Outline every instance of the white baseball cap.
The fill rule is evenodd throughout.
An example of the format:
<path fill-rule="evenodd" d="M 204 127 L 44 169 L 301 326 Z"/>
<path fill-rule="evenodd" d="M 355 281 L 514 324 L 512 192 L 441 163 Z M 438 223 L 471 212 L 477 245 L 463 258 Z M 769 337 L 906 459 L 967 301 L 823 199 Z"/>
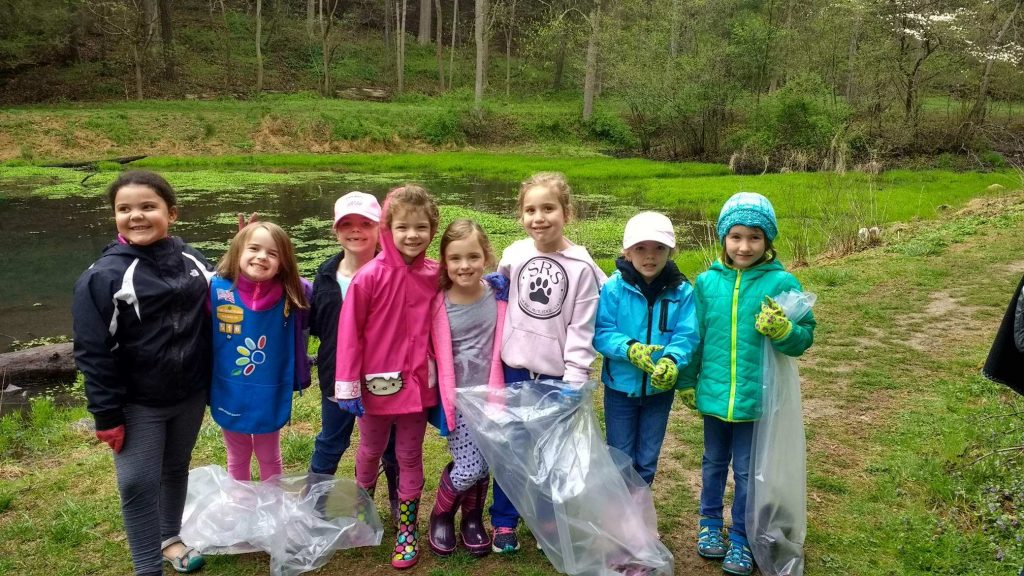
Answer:
<path fill-rule="evenodd" d="M 378 201 L 373 195 L 366 193 L 357 191 L 353 191 L 344 195 L 337 200 L 334 207 L 334 226 L 336 227 L 342 218 L 348 215 L 355 214 L 363 216 L 374 222 L 379 222 L 381 217 L 381 207 Z"/>
<path fill-rule="evenodd" d="M 675 249 L 676 242 L 673 225 L 667 216 L 656 212 L 640 212 L 630 219 L 626 224 L 623 241 L 623 249 L 628 249 L 637 244 L 644 241 L 654 241 Z"/>

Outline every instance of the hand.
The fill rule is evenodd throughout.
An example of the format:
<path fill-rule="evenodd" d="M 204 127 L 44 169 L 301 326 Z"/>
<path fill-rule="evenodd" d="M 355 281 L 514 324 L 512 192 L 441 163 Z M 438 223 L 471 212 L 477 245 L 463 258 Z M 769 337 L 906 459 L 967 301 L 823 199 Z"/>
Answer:
<path fill-rule="evenodd" d="M 634 344 L 630 345 L 627 351 L 627 356 L 631 364 L 644 372 L 649 374 L 653 373 L 655 368 L 651 356 L 655 352 L 664 348 L 659 345 L 644 344 L 636 341 Z"/>
<path fill-rule="evenodd" d="M 755 323 L 755 329 L 760 333 L 774 340 L 779 340 L 788 336 L 792 328 L 792 323 L 787 317 L 779 304 L 767 296 L 757 317 Z"/>
<path fill-rule="evenodd" d="M 695 388 L 688 388 L 678 392 L 678 397 L 681 402 L 688 408 L 692 410 L 696 410 Z"/>
<path fill-rule="evenodd" d="M 651 375 L 651 385 L 655 388 L 661 390 L 670 390 L 675 386 L 678 375 L 678 368 L 675 362 L 670 358 L 663 357 L 657 363 L 654 370 Z"/>
<path fill-rule="evenodd" d="M 245 226 L 258 220 L 258 214 L 254 211 L 247 220 L 243 213 L 238 213 L 238 230 L 242 230 Z"/>
<path fill-rule="evenodd" d="M 361 399 L 357 397 L 352 399 L 342 399 L 336 400 L 341 410 L 352 414 L 358 417 L 364 416 L 365 411 Z"/>
<path fill-rule="evenodd" d="M 122 449 L 125 436 L 125 425 L 122 424 L 112 429 L 104 430 L 98 430 L 94 433 L 99 440 L 108 444 L 114 453 L 119 453 Z"/>

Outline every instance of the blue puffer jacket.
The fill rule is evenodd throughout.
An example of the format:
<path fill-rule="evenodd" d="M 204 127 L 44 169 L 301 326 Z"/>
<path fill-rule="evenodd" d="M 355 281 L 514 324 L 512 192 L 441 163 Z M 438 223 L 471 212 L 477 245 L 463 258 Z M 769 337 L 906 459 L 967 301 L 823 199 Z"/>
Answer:
<path fill-rule="evenodd" d="M 672 356 L 680 370 L 688 364 L 699 341 L 696 316 L 696 307 L 693 289 L 671 260 L 662 273 L 664 285 L 652 305 L 644 295 L 638 283 L 642 281 L 632 268 L 620 259 L 618 269 L 602 287 L 598 307 L 594 346 L 603 356 L 602 380 L 606 386 L 635 398 L 665 392 L 651 387 L 649 375 L 630 364 L 627 355 L 628 346 L 633 342 L 663 345 L 664 349 L 651 356 L 655 363 L 664 356 Z"/>

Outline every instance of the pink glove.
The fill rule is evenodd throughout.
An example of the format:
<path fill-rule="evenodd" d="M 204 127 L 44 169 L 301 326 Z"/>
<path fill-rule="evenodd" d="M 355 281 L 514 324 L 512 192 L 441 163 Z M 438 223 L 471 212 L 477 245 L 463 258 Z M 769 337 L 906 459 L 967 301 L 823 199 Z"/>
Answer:
<path fill-rule="evenodd" d="M 123 446 L 125 434 L 125 426 L 122 424 L 112 429 L 104 430 L 98 430 L 94 433 L 99 440 L 108 444 L 114 453 L 119 453 Z"/>

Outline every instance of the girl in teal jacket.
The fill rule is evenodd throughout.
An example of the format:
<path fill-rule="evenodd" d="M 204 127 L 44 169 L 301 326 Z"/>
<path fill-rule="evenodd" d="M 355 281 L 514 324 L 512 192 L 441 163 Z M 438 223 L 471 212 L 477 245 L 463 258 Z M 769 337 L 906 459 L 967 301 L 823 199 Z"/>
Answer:
<path fill-rule="evenodd" d="M 704 420 L 704 447 L 698 542 L 698 553 L 705 558 L 723 559 L 723 569 L 726 573 L 744 576 L 753 572 L 753 562 L 745 531 L 746 497 L 754 421 L 761 417 L 762 367 L 762 341 L 768 337 L 776 350 L 790 356 L 799 356 L 812 344 L 815 321 L 810 312 L 798 323 L 791 322 L 772 298 L 786 291 L 803 291 L 797 279 L 783 268 L 772 245 L 778 230 L 774 210 L 768 199 L 756 193 L 737 193 L 726 202 L 719 215 L 717 231 L 723 245 L 721 257 L 696 282 L 697 317 L 701 340 L 695 359 L 681 377 L 685 385 L 696 385 L 696 405 Z M 723 526 L 723 498 L 730 460 L 733 468 L 735 495 L 732 507 L 732 523 L 726 545 Z"/>
<path fill-rule="evenodd" d="M 623 256 L 616 261 L 617 270 L 601 288 L 593 346 L 603 355 L 602 379 L 605 385 L 604 398 L 606 438 L 609 445 L 620 450 L 632 459 L 634 469 L 649 485 L 653 482 L 673 400 L 679 369 L 689 363 L 698 342 L 693 288 L 669 257 L 675 248 L 674 228 L 668 217 L 654 212 L 643 212 L 630 219 L 626 226 L 623 244 Z"/>

